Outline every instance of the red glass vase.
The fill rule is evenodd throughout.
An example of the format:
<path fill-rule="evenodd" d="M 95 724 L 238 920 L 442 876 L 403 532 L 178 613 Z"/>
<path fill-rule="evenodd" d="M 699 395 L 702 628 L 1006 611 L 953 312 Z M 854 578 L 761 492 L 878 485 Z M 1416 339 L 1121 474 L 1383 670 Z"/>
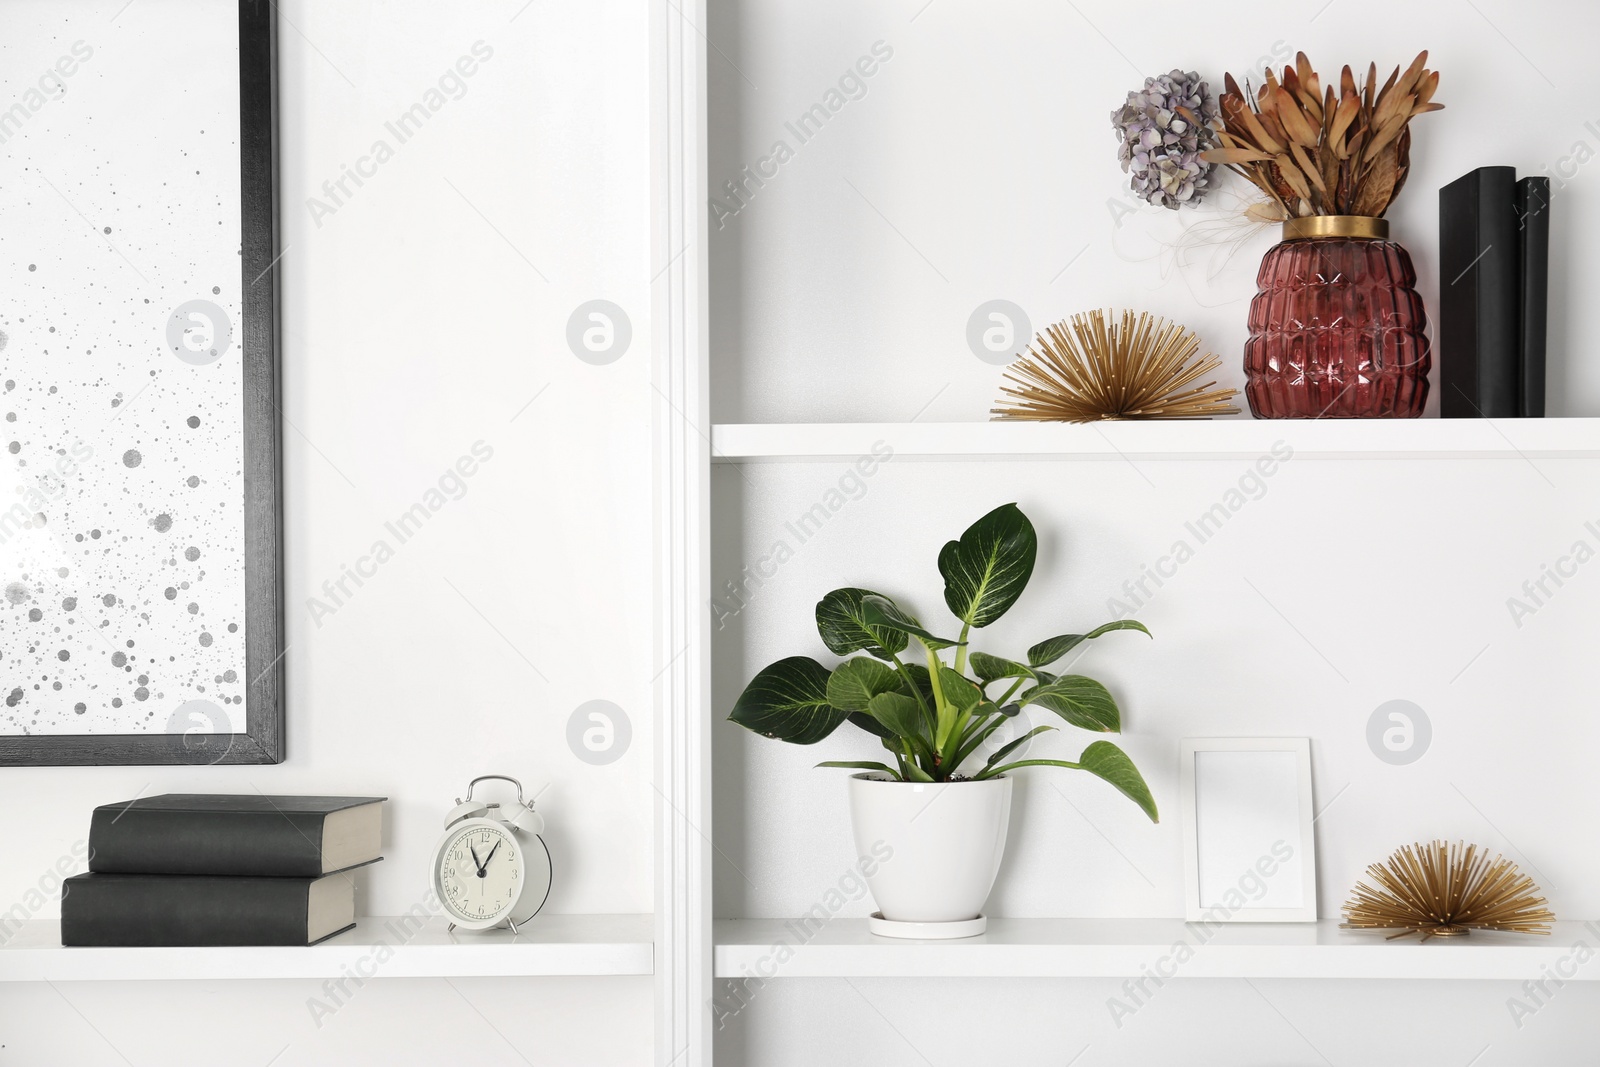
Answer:
<path fill-rule="evenodd" d="M 1424 305 L 1415 288 L 1416 274 L 1408 252 L 1389 239 L 1385 220 L 1351 216 L 1320 216 L 1289 221 L 1284 227 L 1284 240 L 1266 254 L 1258 274 L 1258 293 L 1252 301 L 1249 318 L 1250 336 L 1245 346 L 1246 396 L 1256 418 L 1411 418 L 1421 416 L 1428 396 L 1431 361 Z"/>

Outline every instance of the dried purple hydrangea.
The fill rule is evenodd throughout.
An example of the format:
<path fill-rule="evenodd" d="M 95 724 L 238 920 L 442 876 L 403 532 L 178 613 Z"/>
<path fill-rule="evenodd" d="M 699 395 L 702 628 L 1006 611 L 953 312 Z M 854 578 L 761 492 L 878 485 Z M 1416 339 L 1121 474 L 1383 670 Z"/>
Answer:
<path fill-rule="evenodd" d="M 1128 93 L 1127 102 L 1111 115 L 1120 142 L 1119 157 L 1124 171 L 1131 174 L 1130 188 L 1147 202 L 1175 210 L 1183 204 L 1197 204 L 1209 188 L 1209 176 L 1214 166 L 1201 159 L 1200 153 L 1218 145 L 1213 127 L 1218 115 L 1217 101 L 1197 72 L 1174 71 L 1145 81 L 1144 89 Z"/>

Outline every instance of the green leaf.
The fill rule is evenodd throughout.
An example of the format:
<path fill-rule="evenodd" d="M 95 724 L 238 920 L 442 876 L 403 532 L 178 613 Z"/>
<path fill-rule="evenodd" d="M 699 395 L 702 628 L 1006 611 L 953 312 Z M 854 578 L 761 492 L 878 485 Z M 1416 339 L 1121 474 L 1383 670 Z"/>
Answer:
<path fill-rule="evenodd" d="M 1087 771 L 1110 783 L 1142 809 L 1153 822 L 1160 822 L 1156 805 L 1143 778 L 1126 754 L 1111 743 L 1102 741 L 1091 744 L 1076 763 L 1052 759 L 1030 759 L 999 766 L 986 766 L 974 779 L 981 780 L 995 777 L 1020 768 L 1032 766 L 1054 766 Z"/>
<path fill-rule="evenodd" d="M 862 609 L 867 625 L 873 629 L 887 629 L 917 637 L 927 647 L 934 650 L 957 646 L 965 643 L 937 637 L 921 627 L 920 622 L 889 599 L 875 594 L 870 594 L 863 598 Z"/>
<path fill-rule="evenodd" d="M 897 692 L 879 694 L 870 699 L 869 710 L 872 716 L 898 737 L 921 740 L 925 735 L 925 719 L 920 706 L 914 699 Z"/>
<path fill-rule="evenodd" d="M 904 668 L 904 673 L 910 676 L 912 685 L 908 686 L 904 681 L 898 691 L 915 698 L 920 694 L 921 698 L 931 707 L 933 699 L 932 689 L 929 672 L 926 666 L 916 663 L 907 663 Z M 916 688 L 914 692 L 912 686 Z"/>
<path fill-rule="evenodd" d="M 985 685 L 993 681 L 1004 678 L 1036 678 L 1036 672 L 1029 666 L 1010 660 L 980 652 L 971 652 L 969 658 L 969 663 L 973 671 Z"/>
<path fill-rule="evenodd" d="M 1104 685 L 1084 676 L 1066 675 L 1047 684 L 1034 687 L 1021 695 L 1018 701 L 1023 705 L 1037 703 L 1055 712 L 1072 725 L 1082 728 L 1102 732 L 1120 732 L 1120 713 L 1114 699 Z"/>
<path fill-rule="evenodd" d="M 903 780 L 898 772 L 882 763 L 869 761 L 824 761 L 816 765 L 817 768 L 842 768 L 877 771 L 889 774 L 894 780 L 899 781 Z"/>
<path fill-rule="evenodd" d="M 862 602 L 867 596 L 881 596 L 870 590 L 846 587 L 829 592 L 816 606 L 816 620 L 819 633 L 824 643 L 834 654 L 844 656 L 861 650 L 886 661 L 906 648 L 908 640 L 907 632 L 896 629 L 875 629 L 868 626 L 862 611 Z"/>
<path fill-rule="evenodd" d="M 1050 638 L 1031 647 L 1028 651 L 1028 663 L 1034 667 L 1047 666 L 1065 655 L 1084 641 L 1096 638 L 1106 633 L 1117 630 L 1136 630 L 1150 636 L 1148 629 L 1137 620 L 1125 619 L 1105 624 L 1085 634 L 1068 634 Z"/>
<path fill-rule="evenodd" d="M 1157 807 L 1144 779 L 1129 757 L 1118 747 L 1108 741 L 1098 741 L 1087 747 L 1080 756 L 1078 762 L 1082 768 L 1108 782 L 1141 807 L 1153 822 L 1159 822 Z"/>
<path fill-rule="evenodd" d="M 947 667 L 942 667 L 939 672 L 941 688 L 946 701 L 959 712 L 966 712 L 977 706 L 984 699 L 981 689 L 965 676 Z"/>
<path fill-rule="evenodd" d="M 871 698 L 879 694 L 897 690 L 903 681 L 893 669 L 873 659 L 862 657 L 849 660 L 836 667 L 827 683 L 826 693 L 829 704 L 836 709 L 848 712 L 866 712 Z"/>
<path fill-rule="evenodd" d="M 769 665 L 754 678 L 738 699 L 730 716 L 730 720 L 755 732 L 796 744 L 813 744 L 828 736 L 846 718 L 846 712 L 832 707 L 826 697 L 830 671 L 809 657 L 790 657 Z"/>
<path fill-rule="evenodd" d="M 952 613 L 966 625 L 982 628 L 1000 618 L 1019 597 L 1031 577 L 1037 554 L 1037 537 L 1032 524 L 1015 504 L 1006 504 L 985 515 L 966 530 L 959 540 L 948 542 L 939 553 L 938 567 L 946 582 L 945 600 Z"/>
<path fill-rule="evenodd" d="M 978 722 L 988 721 L 992 718 L 1003 720 L 1016 712 L 1008 713 L 992 701 L 985 698 L 974 708 L 972 716 L 973 721 Z"/>
<path fill-rule="evenodd" d="M 862 712 L 851 712 L 848 716 L 848 721 L 859 728 L 880 738 L 887 740 L 894 739 L 895 735 L 869 714 Z"/>
<path fill-rule="evenodd" d="M 1043 725 L 1036 727 L 998 749 L 986 762 L 986 767 L 992 767 L 1001 762 L 1004 758 L 1031 739 L 1044 732 L 1055 731 L 1055 727 L 1048 725 Z"/>

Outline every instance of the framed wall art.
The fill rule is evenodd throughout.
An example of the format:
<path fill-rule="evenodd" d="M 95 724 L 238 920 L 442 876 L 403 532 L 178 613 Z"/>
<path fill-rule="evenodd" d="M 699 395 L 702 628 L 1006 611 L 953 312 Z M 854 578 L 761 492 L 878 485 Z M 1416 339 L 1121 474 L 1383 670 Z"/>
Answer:
<path fill-rule="evenodd" d="M 1184 739 L 1181 743 L 1180 783 L 1186 877 L 1186 920 L 1193 922 L 1313 922 L 1317 917 L 1310 741 L 1304 737 Z"/>
<path fill-rule="evenodd" d="M 0 765 L 277 763 L 285 754 L 277 332 L 273 6 L 251 0 L 8 0 L 0 9 L 0 67 L 9 72 L 0 102 L 0 272 L 0 588 Z"/>

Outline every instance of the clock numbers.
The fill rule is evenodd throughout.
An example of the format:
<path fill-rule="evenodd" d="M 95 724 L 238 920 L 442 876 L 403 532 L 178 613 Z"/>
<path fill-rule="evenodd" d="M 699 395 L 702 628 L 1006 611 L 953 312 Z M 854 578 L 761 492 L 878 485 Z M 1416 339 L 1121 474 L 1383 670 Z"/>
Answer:
<path fill-rule="evenodd" d="M 492 922 L 508 915 L 521 896 L 523 872 L 519 848 L 509 832 L 498 827 L 473 826 L 462 830 L 442 848 L 436 878 L 443 902 L 453 917 L 470 922 Z"/>

